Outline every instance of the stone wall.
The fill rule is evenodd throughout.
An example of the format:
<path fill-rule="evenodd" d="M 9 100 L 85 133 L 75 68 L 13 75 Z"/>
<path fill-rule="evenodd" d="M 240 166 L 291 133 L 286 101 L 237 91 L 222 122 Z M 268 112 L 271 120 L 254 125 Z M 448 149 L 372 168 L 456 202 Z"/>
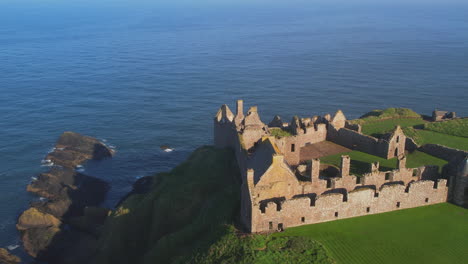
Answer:
<path fill-rule="evenodd" d="M 308 144 L 311 144 L 321 142 L 326 140 L 327 134 L 327 124 L 316 124 L 315 126 L 307 127 L 304 134 L 300 134 L 288 137 L 278 138 L 275 141 L 278 147 L 285 157 L 285 160 L 291 165 L 297 165 L 300 161 L 300 149 Z"/>
<path fill-rule="evenodd" d="M 345 193 L 330 193 L 312 198 L 306 196 L 284 201 L 278 207 L 278 203 L 273 202 L 269 202 L 262 211 L 259 207 L 253 208 L 252 217 L 252 232 L 265 232 L 285 228 L 307 224 L 311 224 L 371 214 L 381 213 L 396 210 L 446 202 L 448 189 L 446 180 L 442 179 L 436 182 L 423 180 L 410 183 L 406 185 L 401 184 L 385 185 L 379 190 L 378 195 L 372 188 L 364 188 Z"/>
<path fill-rule="evenodd" d="M 351 149 L 355 149 L 364 152 L 373 154 L 378 156 L 382 156 L 382 154 L 379 150 L 378 146 L 380 142 L 376 138 L 362 134 L 351 129 L 343 128 L 337 130 L 330 126 L 328 128 L 329 131 L 327 139 L 335 143 Z"/>
<path fill-rule="evenodd" d="M 337 219 L 330 214 L 330 210 L 334 210 L 343 218 L 367 214 L 369 212 L 362 213 L 363 204 L 371 208 L 369 213 L 377 213 L 395 210 L 393 203 L 400 202 L 400 208 L 408 208 L 447 201 L 447 190 L 443 190 L 442 194 L 438 191 L 434 193 L 433 188 L 440 177 L 437 166 L 425 166 L 417 168 L 405 168 L 405 158 L 400 158 L 399 163 L 399 168 L 391 171 L 379 171 L 379 163 L 374 163 L 370 168 L 370 172 L 360 177 L 350 175 L 349 170 L 350 160 L 348 156 L 342 156 L 342 163 L 339 177 L 327 178 L 322 178 L 319 174 L 320 161 L 316 159 L 312 160 L 310 167 L 310 181 L 299 181 L 284 161 L 281 155 L 274 157 L 272 164 L 263 175 L 259 183 L 254 183 L 252 170 L 252 178 L 249 190 L 252 205 L 250 229 L 254 232 L 269 231 L 271 221 L 275 230 L 278 224 L 282 224 L 283 228 L 291 226 L 329 221 Z M 360 190 L 372 190 L 371 200 L 362 200 Z M 394 195 L 392 199 L 386 200 L 389 196 L 387 188 L 398 189 L 400 193 Z M 327 209 L 320 204 L 331 199 L 333 206 Z M 422 195 L 430 200 L 421 202 Z M 302 222 L 302 216 L 309 220 Z M 446 181 L 442 181 L 443 185 L 446 186 Z M 413 190 L 409 195 L 407 190 Z"/>
<path fill-rule="evenodd" d="M 426 153 L 431 155 L 445 160 L 450 161 L 453 159 L 462 160 L 464 157 L 468 155 L 468 152 L 462 150 L 446 147 L 441 145 L 433 144 L 425 144 L 419 148 L 419 150 Z"/>
<path fill-rule="evenodd" d="M 306 119 L 292 119 L 296 122 L 294 136 L 279 138 L 269 136 L 268 127 L 261 122 L 256 107 L 251 107 L 244 118 L 242 101 L 238 101 L 236 117 L 225 104 L 220 109 L 214 119 L 214 139 L 216 147 L 230 147 L 234 149 L 241 173 L 241 220 L 246 229 L 252 232 L 261 232 L 305 224 L 315 223 L 368 214 L 384 212 L 447 201 L 447 188 L 445 180 L 439 180 L 441 177 L 436 166 L 428 166 L 416 168 L 406 168 L 404 154 L 406 138 L 398 126 L 394 132 L 379 139 L 361 134 L 358 127 L 349 126 L 342 112 L 338 111 L 332 119 L 329 114 L 323 119 L 325 123 L 317 122 L 318 118 Z M 336 177 L 326 177 L 320 173 L 320 160 L 314 159 L 307 165 L 301 165 L 296 168 L 300 160 L 300 149 L 307 145 L 320 142 L 329 140 L 343 146 L 386 158 L 398 156 L 398 168 L 390 171 L 380 171 L 378 162 L 371 164 L 367 173 L 360 177 L 350 174 L 350 158 L 342 155 L 342 164 Z M 429 154 L 436 152 L 441 156 L 451 156 L 458 151 L 435 145 L 426 147 Z"/>
<path fill-rule="evenodd" d="M 331 141 L 342 146 L 388 159 L 404 155 L 406 138 L 400 127 L 397 127 L 393 133 L 385 136 L 381 140 L 347 128 L 342 128 L 338 129 L 331 125 L 328 125 L 328 131 L 327 140 Z"/>

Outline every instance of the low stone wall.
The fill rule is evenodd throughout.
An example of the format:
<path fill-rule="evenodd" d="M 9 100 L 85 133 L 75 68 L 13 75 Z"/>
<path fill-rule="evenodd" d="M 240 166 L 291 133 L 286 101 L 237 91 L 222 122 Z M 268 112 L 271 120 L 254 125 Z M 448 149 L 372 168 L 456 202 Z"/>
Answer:
<path fill-rule="evenodd" d="M 454 160 L 454 159 L 461 160 L 466 156 L 468 155 L 468 152 L 462 150 L 451 148 L 445 146 L 434 144 L 427 144 L 420 147 L 419 150 L 426 153 L 439 158 L 449 161 Z"/>
<path fill-rule="evenodd" d="M 279 204 L 273 201 L 268 203 L 265 208 L 253 207 L 252 224 L 252 232 L 265 232 L 307 224 L 312 224 L 340 219 L 373 214 L 446 202 L 448 193 L 447 180 L 443 179 L 439 179 L 438 181 L 424 180 L 413 182 L 407 185 L 401 184 L 391 184 L 382 186 L 378 193 L 374 190 L 370 188 L 362 188 L 346 193 L 333 193 L 320 195 L 315 198 L 311 195 L 285 201 Z"/>

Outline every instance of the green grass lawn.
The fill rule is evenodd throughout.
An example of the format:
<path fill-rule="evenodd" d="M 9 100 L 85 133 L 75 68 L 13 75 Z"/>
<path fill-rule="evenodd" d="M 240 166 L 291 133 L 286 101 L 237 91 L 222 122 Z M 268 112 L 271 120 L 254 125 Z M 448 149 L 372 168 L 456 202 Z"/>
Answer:
<path fill-rule="evenodd" d="M 435 122 L 427 123 L 424 125 L 424 129 L 450 135 L 468 138 L 468 118 L 463 118 L 465 119 L 457 119 L 448 121 L 440 122 Z"/>
<path fill-rule="evenodd" d="M 468 138 L 449 135 L 436 132 L 432 131 L 424 130 L 409 128 L 405 128 L 404 131 L 405 135 L 414 139 L 418 145 L 422 145 L 430 143 L 433 144 L 438 144 L 453 148 L 459 149 L 463 150 L 468 151 Z"/>
<path fill-rule="evenodd" d="M 269 128 L 270 133 L 272 136 L 279 137 L 285 137 L 292 136 L 292 134 L 288 131 L 284 129 L 280 128 Z"/>
<path fill-rule="evenodd" d="M 362 152 L 358 151 L 350 151 L 352 152 L 347 152 L 328 156 L 320 158 L 322 164 L 330 164 L 339 167 L 341 163 L 341 155 L 349 155 L 351 159 L 351 166 L 350 171 L 352 175 L 361 176 L 365 173 L 370 172 L 370 163 L 379 161 L 381 171 L 385 171 L 395 169 L 397 166 L 397 158 L 389 159 L 389 160 Z M 418 167 L 426 165 L 438 165 L 440 169 L 448 162 L 443 160 L 419 151 L 415 151 L 407 156 L 407 168 L 413 168 Z"/>
<path fill-rule="evenodd" d="M 380 121 L 388 119 L 414 118 L 420 119 L 423 117 L 417 113 L 410 109 L 406 108 L 386 108 L 388 109 L 380 110 L 374 110 L 365 114 L 358 119 L 354 120 L 351 120 L 351 123 L 358 124 L 362 124 L 370 122 Z"/>
<path fill-rule="evenodd" d="M 443 166 L 448 163 L 448 161 L 438 158 L 423 152 L 417 151 L 413 151 L 415 152 L 411 153 L 407 156 L 407 160 L 406 167 L 410 168 L 414 168 L 426 165 L 435 165 L 439 166 L 439 171 L 441 171 Z"/>
<path fill-rule="evenodd" d="M 362 152 L 358 151 L 350 151 L 352 152 L 347 152 L 328 156 L 320 158 L 321 163 L 326 164 L 330 164 L 335 166 L 340 167 L 341 161 L 341 155 L 349 155 L 351 159 L 351 166 L 350 170 L 351 174 L 358 176 L 362 176 L 365 172 L 366 173 L 370 172 L 370 163 L 378 161 L 380 164 L 380 170 L 390 170 L 397 167 L 397 161 L 394 157 L 394 159 L 389 159 L 389 160 L 379 157 Z"/>
<path fill-rule="evenodd" d="M 286 229 L 285 231 L 274 235 L 279 237 L 290 236 L 310 237 L 321 243 L 339 264 L 386 264 L 404 263 L 419 264 L 449 264 L 466 263 L 468 256 L 468 211 L 460 207 L 446 203 L 435 205 L 347 219 Z"/>
<path fill-rule="evenodd" d="M 378 138 L 382 136 L 383 134 L 387 133 L 392 132 L 397 125 L 400 125 L 402 128 L 407 127 L 411 127 L 424 124 L 426 121 L 421 119 L 413 118 L 410 119 L 406 118 L 402 118 L 400 119 L 389 119 L 381 121 L 373 122 L 366 123 L 362 124 L 362 133 L 364 134 L 373 136 Z"/>

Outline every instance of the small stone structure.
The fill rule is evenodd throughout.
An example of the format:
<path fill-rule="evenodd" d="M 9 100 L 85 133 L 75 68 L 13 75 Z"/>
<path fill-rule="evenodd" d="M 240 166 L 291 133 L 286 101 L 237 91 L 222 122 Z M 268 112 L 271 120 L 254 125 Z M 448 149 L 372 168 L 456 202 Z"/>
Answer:
<path fill-rule="evenodd" d="M 290 123 L 283 123 L 278 115 L 267 126 L 261 121 L 257 107 L 251 107 L 245 116 L 243 110 L 243 100 L 237 100 L 237 113 L 233 114 L 227 105 L 221 106 L 214 119 L 214 142 L 217 147 L 229 147 L 235 150 L 242 177 L 241 196 L 241 220 L 248 232 L 265 232 L 279 230 L 290 227 L 395 210 L 445 202 L 448 198 L 449 188 L 446 180 L 439 174 L 437 166 L 424 166 L 417 168 L 406 168 L 405 148 L 406 137 L 400 127 L 379 139 L 362 134 L 360 125 L 350 125 L 340 109 L 332 116 L 328 114 L 323 117 L 315 116 L 308 118 L 294 117 Z M 360 177 L 350 174 L 350 157 L 345 155 L 341 157 L 341 164 L 339 168 L 321 165 L 319 158 L 308 160 L 301 159 L 301 150 L 310 148 L 311 144 L 322 143 L 327 141 L 346 148 L 361 151 L 388 159 L 398 157 L 397 169 L 381 172 L 378 162 L 370 165 L 369 172 Z M 292 135 L 279 137 L 271 136 L 272 129 L 285 129 Z"/>
<path fill-rule="evenodd" d="M 444 120 L 456 118 L 456 113 L 454 112 L 442 111 L 438 110 L 434 110 L 432 113 L 432 121 L 442 121 Z"/>

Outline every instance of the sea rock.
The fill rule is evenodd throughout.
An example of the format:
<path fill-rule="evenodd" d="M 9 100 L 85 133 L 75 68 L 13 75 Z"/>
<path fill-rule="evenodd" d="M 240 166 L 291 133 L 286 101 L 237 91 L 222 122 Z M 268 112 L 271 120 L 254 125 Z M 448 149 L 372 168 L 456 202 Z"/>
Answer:
<path fill-rule="evenodd" d="M 50 249 L 52 245 L 56 244 L 58 235 L 63 230 L 58 226 L 51 226 L 47 227 L 43 226 L 43 227 L 34 228 L 30 228 L 26 229 L 21 232 L 21 238 L 23 242 L 23 246 L 26 252 L 31 256 L 35 258 L 43 259 L 43 256 L 47 254 L 51 251 Z"/>
<path fill-rule="evenodd" d="M 27 186 L 27 191 L 31 192 L 43 197 L 50 199 L 59 199 L 68 196 L 69 189 L 77 189 L 82 179 L 87 176 L 77 172 L 73 169 L 65 167 L 66 168 L 54 167 L 49 172 L 43 173 L 38 176 L 36 181 L 33 182 Z"/>
<path fill-rule="evenodd" d="M 26 252 L 33 257 L 37 257 L 42 251 L 50 246 L 54 238 L 60 231 L 60 227 L 62 223 L 59 219 L 54 216 L 50 214 L 44 213 L 35 208 L 31 208 L 23 212 L 20 217 L 17 224 L 17 228 L 21 233 L 21 237 Z"/>
<path fill-rule="evenodd" d="M 29 209 L 22 213 L 18 220 L 17 227 L 18 230 L 26 230 L 31 228 L 48 227 L 56 226 L 60 226 L 61 221 L 54 216 L 50 214 L 44 213 L 33 207 Z"/>
<path fill-rule="evenodd" d="M 167 145 L 161 145 L 160 148 L 162 150 L 172 149 Z"/>
<path fill-rule="evenodd" d="M 85 208 L 89 206 L 97 206 L 104 200 L 109 187 L 108 183 L 97 178 L 76 171 L 76 167 L 91 159 L 98 160 L 112 157 L 113 151 L 104 144 L 96 139 L 73 132 L 65 132 L 60 137 L 53 151 L 46 156 L 45 160 L 49 160 L 56 165 L 48 171 L 39 175 L 36 180 L 27 186 L 27 190 L 47 199 L 31 203 L 31 208 L 26 211 L 18 218 L 17 229 L 21 232 L 21 236 L 26 253 L 40 260 L 45 260 L 49 263 L 65 263 L 68 258 L 84 260 L 75 256 L 66 255 L 65 252 L 71 252 L 85 256 L 92 254 L 90 246 L 96 243 L 98 226 L 103 223 L 106 213 L 102 213 L 95 217 L 91 217 Z M 76 219 L 86 219 L 78 222 L 83 225 L 76 224 Z M 79 228 L 74 231 L 74 226 Z M 77 248 L 85 250 L 81 252 Z"/>
<path fill-rule="evenodd" d="M 21 262 L 21 259 L 18 257 L 9 253 L 6 249 L 2 248 L 0 248 L 0 264 L 17 264 Z"/>
<path fill-rule="evenodd" d="M 114 151 L 98 140 L 94 138 L 86 136 L 73 132 L 64 132 L 56 143 L 55 150 L 46 156 L 45 160 L 51 160 L 54 164 L 62 166 L 74 168 L 79 165 L 90 159 L 99 160 L 112 157 Z"/>

